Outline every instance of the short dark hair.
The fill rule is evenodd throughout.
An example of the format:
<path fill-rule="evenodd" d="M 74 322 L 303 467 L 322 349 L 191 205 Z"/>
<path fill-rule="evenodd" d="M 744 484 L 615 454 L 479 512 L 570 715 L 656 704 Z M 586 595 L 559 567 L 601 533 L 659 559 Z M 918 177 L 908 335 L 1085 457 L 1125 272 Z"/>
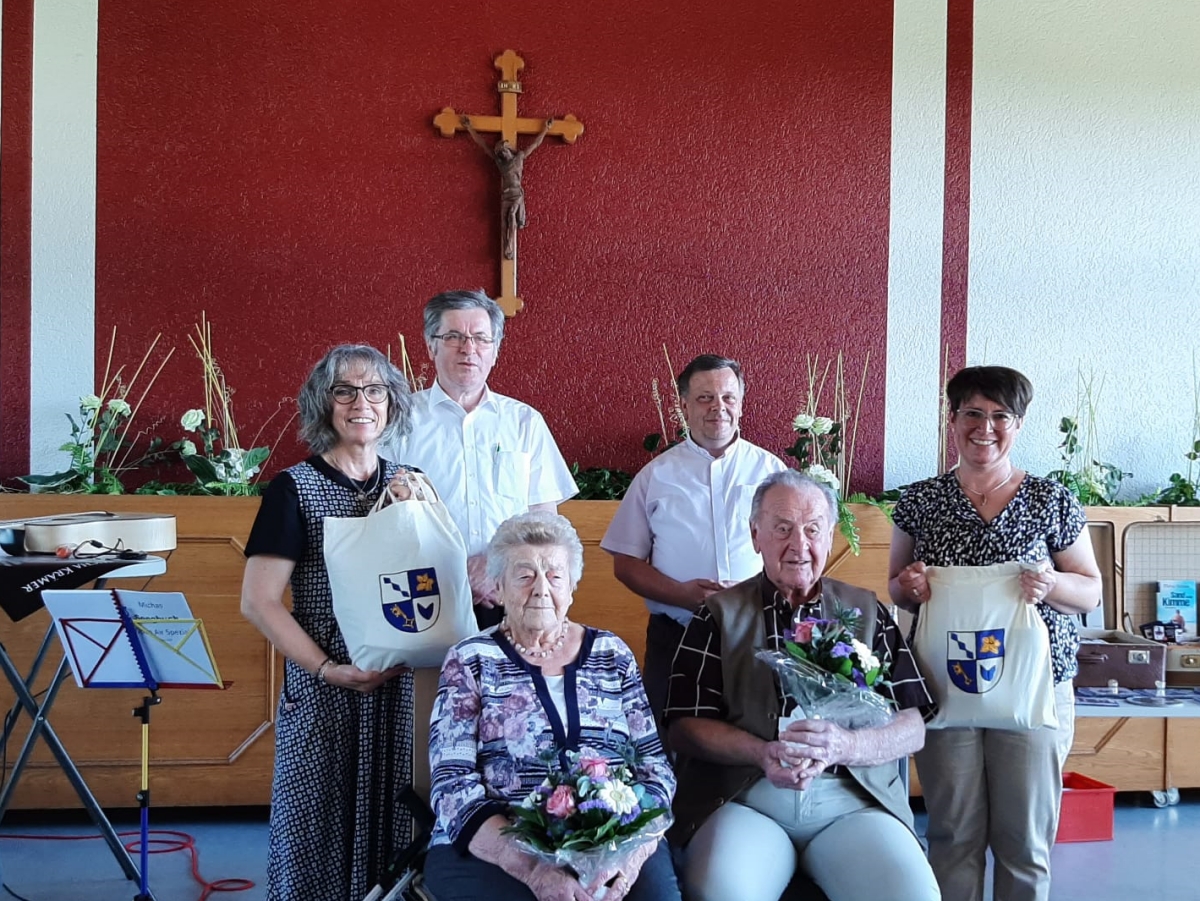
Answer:
<path fill-rule="evenodd" d="M 701 354 L 688 363 L 676 379 L 676 385 L 681 396 L 687 396 L 692 376 L 701 372 L 729 369 L 734 373 L 738 381 L 739 389 L 744 393 L 744 381 L 740 364 L 732 359 L 713 354 Z"/>
<path fill-rule="evenodd" d="M 298 394 L 299 422 L 299 437 L 314 454 L 322 454 L 337 445 L 338 435 L 332 424 L 333 399 L 330 390 L 335 382 L 354 364 L 359 364 L 373 371 L 388 390 L 388 421 L 380 436 L 379 447 L 385 447 L 408 433 L 411 428 L 410 414 L 411 402 L 408 383 L 396 367 L 376 348 L 366 345 L 347 345 L 334 347 L 316 364 Z"/>
<path fill-rule="evenodd" d="M 481 289 L 475 290 L 454 290 L 441 293 L 429 300 L 424 309 L 423 318 L 424 337 L 427 343 L 431 344 L 435 335 L 440 327 L 443 314 L 450 311 L 480 309 L 484 310 L 489 316 L 494 342 L 494 350 L 498 355 L 504 332 L 505 317 L 501 306 Z"/>
<path fill-rule="evenodd" d="M 977 394 L 1005 407 L 1019 417 L 1024 417 L 1029 404 L 1033 398 L 1033 388 L 1028 378 L 1015 369 L 999 366 L 975 366 L 961 369 L 947 382 L 946 395 L 952 412 L 957 412 L 961 405 Z"/>

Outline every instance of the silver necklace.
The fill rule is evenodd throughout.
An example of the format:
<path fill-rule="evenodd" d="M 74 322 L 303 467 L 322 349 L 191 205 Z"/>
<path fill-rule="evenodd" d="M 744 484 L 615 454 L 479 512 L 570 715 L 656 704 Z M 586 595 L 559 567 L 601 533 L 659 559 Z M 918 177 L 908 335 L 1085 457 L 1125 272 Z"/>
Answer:
<path fill-rule="evenodd" d="M 383 467 L 377 464 L 375 471 L 367 479 L 361 480 L 354 479 L 347 474 L 330 459 L 325 460 L 345 477 L 355 492 L 357 501 L 364 504 L 369 501 L 371 495 L 382 485 Z"/>
<path fill-rule="evenodd" d="M 531 658 L 542 659 L 548 658 L 559 651 L 564 645 L 569 625 L 569 620 L 564 619 L 557 639 L 553 646 L 546 650 L 529 649 L 525 647 L 516 640 L 506 619 L 502 622 L 501 629 L 506 639 L 520 654 Z"/>
<path fill-rule="evenodd" d="M 1012 479 L 1016 471 L 1015 467 L 1010 466 L 1010 470 L 1006 478 L 994 486 L 982 492 L 971 488 L 962 481 L 960 474 L 956 472 L 956 478 L 961 488 L 966 492 L 974 495 L 980 498 L 981 506 L 986 506 L 988 502 L 988 496 L 994 493 L 1009 483 Z"/>

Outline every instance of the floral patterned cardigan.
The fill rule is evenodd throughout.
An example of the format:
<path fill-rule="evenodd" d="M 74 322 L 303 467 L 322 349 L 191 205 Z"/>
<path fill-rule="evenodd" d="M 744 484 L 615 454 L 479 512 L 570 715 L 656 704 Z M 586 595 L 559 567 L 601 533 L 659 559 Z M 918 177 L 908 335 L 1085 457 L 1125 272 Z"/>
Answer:
<path fill-rule="evenodd" d="M 476 831 L 491 815 L 507 813 L 509 806 L 523 800 L 546 777 L 546 761 L 557 753 L 559 765 L 567 769 L 566 751 L 578 751 L 619 764 L 628 745 L 636 751 L 635 778 L 664 806 L 670 806 L 677 782 L 660 742 L 634 656 L 626 644 L 613 633 L 586 627 L 579 658 L 563 670 L 568 719 L 564 725 L 551 699 L 540 667 L 526 663 L 496 627 L 460 642 L 449 651 L 442 668 L 432 716 L 429 748 L 432 780 L 431 801 L 437 818 L 430 844 L 451 844 L 464 855 Z"/>

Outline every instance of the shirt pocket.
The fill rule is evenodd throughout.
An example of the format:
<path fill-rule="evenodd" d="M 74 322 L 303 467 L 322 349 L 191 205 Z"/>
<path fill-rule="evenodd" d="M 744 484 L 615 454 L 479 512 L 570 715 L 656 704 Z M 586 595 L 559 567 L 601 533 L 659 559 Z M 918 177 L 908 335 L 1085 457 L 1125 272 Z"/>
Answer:
<path fill-rule="evenodd" d="M 495 452 L 494 467 L 494 482 L 496 494 L 528 504 L 531 458 L 530 453 L 521 451 L 499 451 Z"/>

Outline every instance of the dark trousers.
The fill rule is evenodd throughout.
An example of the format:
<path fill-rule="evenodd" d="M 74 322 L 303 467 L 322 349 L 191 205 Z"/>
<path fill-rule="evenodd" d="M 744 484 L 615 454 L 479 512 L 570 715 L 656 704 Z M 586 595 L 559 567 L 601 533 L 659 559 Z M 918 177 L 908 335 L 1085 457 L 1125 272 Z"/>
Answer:
<path fill-rule="evenodd" d="M 651 614 L 647 626 L 645 655 L 642 670 L 643 681 L 652 711 L 661 728 L 662 713 L 667 701 L 672 663 L 686 628 L 665 614 Z"/>
<path fill-rule="evenodd" d="M 424 884 L 438 901 L 477 901 L 485 898 L 491 901 L 536 901 L 529 888 L 494 865 L 468 854 L 463 856 L 450 845 L 439 845 L 429 849 L 424 868 Z M 680 901 L 680 894 L 669 851 L 665 843 L 660 841 L 658 849 L 644 864 L 637 879 L 626 896 L 629 901 Z"/>

